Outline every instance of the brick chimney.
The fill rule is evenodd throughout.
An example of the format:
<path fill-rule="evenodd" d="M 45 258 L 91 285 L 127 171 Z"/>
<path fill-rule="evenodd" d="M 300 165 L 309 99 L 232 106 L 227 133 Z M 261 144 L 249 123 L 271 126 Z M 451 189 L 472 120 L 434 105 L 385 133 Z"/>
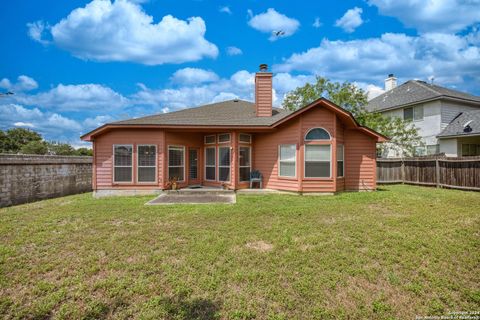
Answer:
<path fill-rule="evenodd" d="M 268 72 L 268 68 L 267 64 L 261 64 L 259 72 L 256 73 L 255 78 L 255 97 L 256 117 L 268 117 L 272 116 L 272 73 Z"/>

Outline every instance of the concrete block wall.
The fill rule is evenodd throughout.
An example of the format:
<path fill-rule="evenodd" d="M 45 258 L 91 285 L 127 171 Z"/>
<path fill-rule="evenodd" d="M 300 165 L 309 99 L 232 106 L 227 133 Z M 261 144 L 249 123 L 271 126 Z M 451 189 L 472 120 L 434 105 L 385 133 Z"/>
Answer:
<path fill-rule="evenodd" d="M 53 156 L 31 155 L 10 155 L 0 154 L 0 207 L 10 206 L 49 198 L 59 197 L 67 195 L 92 191 L 92 157 L 74 156 Z"/>

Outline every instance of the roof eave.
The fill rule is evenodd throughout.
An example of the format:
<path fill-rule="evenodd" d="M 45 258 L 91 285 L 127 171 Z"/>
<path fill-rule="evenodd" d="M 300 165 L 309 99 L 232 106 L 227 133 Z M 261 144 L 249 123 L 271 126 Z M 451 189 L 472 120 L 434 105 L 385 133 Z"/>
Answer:
<path fill-rule="evenodd" d="M 480 132 L 475 132 L 477 133 L 460 134 L 442 135 L 435 136 L 439 139 L 459 138 L 464 137 L 473 137 L 480 136 Z"/>
<path fill-rule="evenodd" d="M 383 112 L 390 111 L 398 109 L 415 105 L 419 104 L 433 101 L 438 100 L 445 100 L 459 102 L 467 102 L 472 104 L 476 104 L 480 106 L 480 101 L 473 100 L 469 99 L 458 98 L 445 95 L 441 95 L 436 97 L 420 100 L 405 104 L 398 105 L 387 108 L 382 109 L 378 109 L 368 110 L 371 112 L 378 112 L 382 113 Z"/>

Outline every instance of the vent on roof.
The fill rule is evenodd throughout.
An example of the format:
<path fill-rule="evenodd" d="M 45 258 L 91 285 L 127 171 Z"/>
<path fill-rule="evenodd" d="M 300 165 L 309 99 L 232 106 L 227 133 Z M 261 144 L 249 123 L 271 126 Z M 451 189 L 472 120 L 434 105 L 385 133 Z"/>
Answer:
<path fill-rule="evenodd" d="M 240 99 L 236 98 L 232 101 L 237 102 L 239 102 L 239 100 Z"/>
<path fill-rule="evenodd" d="M 463 131 L 467 133 L 471 132 L 472 131 L 472 127 L 471 129 L 470 124 L 471 124 L 473 120 L 470 120 L 466 122 L 463 127 Z"/>

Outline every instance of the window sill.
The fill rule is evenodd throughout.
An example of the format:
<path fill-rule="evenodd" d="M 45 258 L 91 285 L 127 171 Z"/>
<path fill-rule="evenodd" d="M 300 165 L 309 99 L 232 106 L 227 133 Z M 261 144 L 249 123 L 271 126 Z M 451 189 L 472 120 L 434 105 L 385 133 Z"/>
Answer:
<path fill-rule="evenodd" d="M 278 176 L 277 175 L 278 179 L 283 180 L 298 181 L 298 178 L 296 177 L 288 177 Z"/>

